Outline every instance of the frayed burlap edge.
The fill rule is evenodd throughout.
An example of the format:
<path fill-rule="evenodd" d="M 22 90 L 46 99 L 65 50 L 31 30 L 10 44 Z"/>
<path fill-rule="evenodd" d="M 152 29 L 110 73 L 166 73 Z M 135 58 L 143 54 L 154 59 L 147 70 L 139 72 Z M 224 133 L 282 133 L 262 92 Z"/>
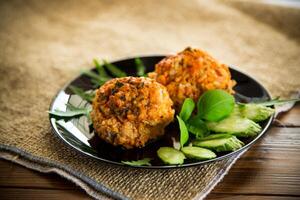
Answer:
<path fill-rule="evenodd" d="M 31 155 L 20 149 L 10 146 L 0 144 L 0 158 L 7 160 L 33 170 L 44 173 L 55 173 L 65 178 L 74 183 L 85 191 L 87 194 L 96 199 L 118 199 L 127 200 L 128 198 L 118 193 L 111 190 L 103 185 L 84 175 L 78 173 L 67 166 L 51 161 L 47 159 Z M 197 195 L 194 199 L 201 200 L 205 198 L 224 177 L 228 173 L 230 169 L 235 163 L 247 150 L 247 149 L 237 154 L 233 159 L 229 159 L 229 163 L 225 169 L 219 171 L 219 172 L 207 187 Z"/>

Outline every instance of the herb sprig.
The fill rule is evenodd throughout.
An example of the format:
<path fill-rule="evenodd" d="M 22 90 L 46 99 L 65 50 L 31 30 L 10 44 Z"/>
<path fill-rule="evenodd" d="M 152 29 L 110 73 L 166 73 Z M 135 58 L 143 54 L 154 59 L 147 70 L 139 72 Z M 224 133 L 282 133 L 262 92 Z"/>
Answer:
<path fill-rule="evenodd" d="M 127 165 L 134 166 L 151 166 L 151 165 L 150 161 L 153 159 L 149 158 L 142 158 L 144 159 L 133 161 L 121 161 L 122 163 Z"/>

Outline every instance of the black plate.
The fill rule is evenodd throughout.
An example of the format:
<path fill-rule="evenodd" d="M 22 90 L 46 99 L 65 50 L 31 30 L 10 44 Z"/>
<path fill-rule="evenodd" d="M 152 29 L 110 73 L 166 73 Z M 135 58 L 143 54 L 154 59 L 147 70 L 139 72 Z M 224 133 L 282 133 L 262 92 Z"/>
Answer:
<path fill-rule="evenodd" d="M 241 139 L 246 145 L 242 148 L 234 152 L 218 154 L 217 158 L 205 161 L 197 161 L 190 160 L 181 165 L 166 165 L 160 161 L 156 154 L 157 149 L 162 146 L 173 146 L 174 140 L 178 141 L 179 130 L 176 123 L 171 123 L 166 129 L 166 134 L 159 140 L 151 143 L 140 149 L 126 150 L 119 147 L 115 147 L 102 141 L 92 133 L 90 131 L 86 116 L 77 119 L 73 119 L 67 122 L 61 121 L 63 120 L 58 121 L 50 116 L 50 122 L 54 131 L 62 140 L 75 149 L 82 153 L 105 162 L 120 165 L 124 165 L 120 161 L 137 160 L 146 157 L 154 158 L 151 162 L 152 166 L 138 166 L 141 168 L 170 168 L 191 166 L 200 165 L 217 161 L 236 154 L 254 144 L 268 129 L 273 119 L 273 117 L 259 124 L 262 126 L 262 131 L 255 138 Z M 247 102 L 256 99 L 270 99 L 270 95 L 264 87 L 252 78 L 245 74 L 231 68 L 230 69 L 233 79 L 237 81 L 237 84 L 235 88 L 236 93 L 235 98 L 239 101 Z M 50 109 L 52 111 L 56 109 L 64 111 L 66 108 L 65 104 L 68 102 L 76 106 L 83 107 L 90 106 L 88 102 L 84 101 L 77 95 L 72 95 L 72 92 L 68 88 L 69 85 L 73 85 L 78 86 L 87 90 L 92 89 L 92 85 L 89 78 L 83 75 L 80 75 L 68 84 L 60 91 L 58 93 L 51 104 Z M 134 58 L 130 58 L 114 62 L 113 63 L 129 75 L 135 76 L 136 71 L 134 62 Z M 149 72 L 154 70 L 154 65 L 164 58 L 163 56 L 150 56 L 141 58 L 147 68 L 148 73 Z"/>

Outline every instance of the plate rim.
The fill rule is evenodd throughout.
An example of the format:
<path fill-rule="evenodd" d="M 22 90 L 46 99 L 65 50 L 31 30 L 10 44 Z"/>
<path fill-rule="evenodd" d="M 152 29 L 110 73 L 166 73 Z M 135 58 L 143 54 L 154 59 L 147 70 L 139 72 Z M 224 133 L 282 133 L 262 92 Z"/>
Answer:
<path fill-rule="evenodd" d="M 51 127 L 51 132 L 55 135 L 59 137 L 63 142 L 77 151 L 86 156 L 88 156 L 107 164 L 112 164 L 118 166 L 133 168 L 146 169 L 173 169 L 190 167 L 194 167 L 208 164 L 220 161 L 230 157 L 233 157 L 239 153 L 250 148 L 265 135 L 265 133 L 269 130 L 274 119 L 275 114 L 271 115 L 264 128 L 257 137 L 247 144 L 241 148 L 237 150 L 215 158 L 214 159 L 195 162 L 178 165 L 144 166 L 133 166 L 124 164 L 120 162 L 113 161 L 98 157 L 94 155 L 82 150 L 76 146 L 67 141 L 58 130 L 56 125 L 55 120 L 49 113 L 49 120 Z M 69 81 L 60 89 L 58 91 L 52 99 L 48 110 L 52 112 L 54 103 L 61 92 L 65 91 L 70 84 L 81 76 L 80 74 L 74 78 Z M 271 98 L 270 92 L 258 81 L 247 73 L 246 72 L 238 70 L 236 67 L 228 65 L 229 69 L 235 70 L 237 72 L 248 77 L 258 84 L 266 93 L 268 98 L 272 99 Z M 157 54 L 153 54 L 151 55 L 141 55 L 133 57 L 126 57 L 118 59 L 111 61 L 111 63 L 122 62 L 120 61 L 130 60 L 138 57 L 142 58 L 165 57 L 169 55 Z M 96 69 L 94 68 L 88 69 L 90 70 Z"/>

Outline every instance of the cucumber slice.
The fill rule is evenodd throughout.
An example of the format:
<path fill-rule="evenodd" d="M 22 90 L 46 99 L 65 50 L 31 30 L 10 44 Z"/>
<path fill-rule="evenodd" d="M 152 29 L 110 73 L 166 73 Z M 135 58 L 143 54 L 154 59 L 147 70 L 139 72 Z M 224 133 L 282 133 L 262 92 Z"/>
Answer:
<path fill-rule="evenodd" d="M 256 136 L 261 130 L 261 128 L 259 124 L 257 124 L 251 120 L 239 116 L 233 115 L 229 116 L 229 117 L 217 122 L 207 122 L 206 124 L 209 130 L 212 131 L 222 133 L 227 133 L 235 135 L 239 137 L 247 137 Z"/>
<path fill-rule="evenodd" d="M 207 140 L 216 139 L 229 138 L 233 136 L 231 134 L 221 133 L 219 134 L 212 134 L 203 138 L 196 139 L 198 140 L 202 140 L 200 141 Z"/>
<path fill-rule="evenodd" d="M 183 147 L 181 150 L 185 155 L 188 158 L 192 158 L 200 160 L 206 160 L 211 159 L 216 157 L 216 154 L 212 151 L 211 150 L 199 147 L 187 146 L 189 147 Z"/>
<path fill-rule="evenodd" d="M 242 117 L 245 117 L 256 122 L 262 121 L 265 120 L 271 116 L 275 111 L 275 109 L 261 105 L 257 104 L 250 103 L 248 104 L 242 104 L 238 105 L 238 108 L 240 113 Z"/>
<path fill-rule="evenodd" d="M 228 138 L 223 138 L 207 140 L 197 140 L 193 142 L 193 145 L 200 147 L 207 148 L 213 150 L 217 152 L 230 151 L 234 151 L 240 149 L 244 144 L 243 142 L 236 138 L 236 136 L 232 136 Z"/>
<path fill-rule="evenodd" d="M 158 151 L 157 152 L 158 157 L 165 163 L 168 164 L 183 164 L 185 157 L 185 155 L 180 151 L 171 147 L 160 147 Z"/>

